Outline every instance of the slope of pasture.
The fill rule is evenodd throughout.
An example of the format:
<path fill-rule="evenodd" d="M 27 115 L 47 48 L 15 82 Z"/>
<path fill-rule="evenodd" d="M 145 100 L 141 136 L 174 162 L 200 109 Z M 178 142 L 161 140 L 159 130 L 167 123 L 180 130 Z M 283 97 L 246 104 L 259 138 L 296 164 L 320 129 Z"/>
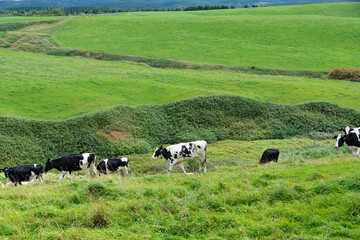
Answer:
<path fill-rule="evenodd" d="M 67 22 L 53 35 L 60 46 L 110 52 L 133 55 L 173 59 L 206 63 L 281 69 L 320 70 L 328 71 L 336 67 L 358 68 L 360 64 L 360 44 L 358 40 L 360 32 L 360 11 L 356 11 L 360 3 L 342 3 L 333 5 L 329 4 L 311 5 L 305 7 L 301 6 L 273 7 L 253 9 L 241 9 L 194 12 L 154 12 L 126 13 L 115 16 L 100 16 L 75 18 Z M 349 8 L 353 10 L 347 15 Z"/>
<path fill-rule="evenodd" d="M 124 178 L 114 175 L 85 180 L 80 176 L 74 176 L 75 183 L 71 184 L 66 178 L 60 186 L 58 183 L 59 172 L 48 173 L 44 175 L 45 183 L 13 188 L 2 188 L 0 193 L 0 236 L 4 239 L 195 239 L 359 239 L 360 209 L 360 179 L 358 175 L 360 169 L 359 160 L 353 158 L 346 148 L 335 150 L 332 141 L 325 140 L 318 143 L 317 149 L 312 148 L 312 139 L 291 139 L 249 142 L 227 141 L 209 145 L 208 165 L 213 169 L 205 175 L 194 174 L 186 176 L 182 174 L 174 173 L 167 178 L 164 171 L 155 175 L 145 174 L 139 177 Z M 281 147 L 280 162 L 263 165 L 256 164 L 264 147 Z M 142 158 L 142 162 L 150 162 L 149 155 L 129 156 L 131 164 L 134 158 Z M 221 164 L 225 161 L 232 163 L 230 168 Z M 162 159 L 154 162 L 166 162 Z M 5 180 L 1 173 L 0 180 Z M 131 165 L 134 171 L 138 168 Z"/>
<path fill-rule="evenodd" d="M 225 94 L 239 95 L 250 98 L 278 103 L 301 103 L 311 101 L 329 101 L 343 106 L 360 110 L 360 100 L 358 96 L 360 89 L 360 84 L 353 82 L 348 82 L 329 80 L 308 79 L 299 77 L 277 76 L 254 75 L 222 71 L 207 71 L 160 69 L 132 63 L 98 61 L 89 59 L 47 56 L 28 53 L 0 50 L 0 83 L 1 87 L 0 96 L 0 115 L 14 116 L 37 119 L 63 119 L 111 107 L 120 104 L 143 104 L 166 103 L 202 95 Z"/>

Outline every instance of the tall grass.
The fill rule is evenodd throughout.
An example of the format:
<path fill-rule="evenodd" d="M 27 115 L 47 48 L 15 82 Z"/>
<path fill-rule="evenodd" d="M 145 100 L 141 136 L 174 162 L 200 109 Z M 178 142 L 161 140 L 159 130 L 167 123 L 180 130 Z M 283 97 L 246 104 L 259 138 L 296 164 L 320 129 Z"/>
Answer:
<path fill-rule="evenodd" d="M 293 160 L 288 153 L 295 151 L 305 151 L 312 141 L 303 137 L 283 140 L 272 140 L 249 142 L 227 141 L 209 145 L 208 165 L 213 168 L 205 175 L 196 173 L 188 176 L 176 173 L 166 177 L 165 170 L 152 176 L 146 172 L 135 177 L 124 178 L 114 175 L 93 179 L 81 180 L 82 176 L 74 176 L 75 184 L 65 179 L 61 185 L 58 184 L 58 172 L 47 173 L 44 177 L 46 183 L 20 187 L 0 189 L 0 236 L 9 239 L 43 239 L 47 238 L 60 239 L 102 239 L 111 238 L 144 239 L 152 238 L 167 239 L 183 239 L 187 238 L 204 239 L 284 239 L 359 238 L 358 223 L 360 197 L 358 195 L 360 183 L 358 175 L 359 165 L 349 152 L 335 149 L 329 140 L 318 141 L 318 149 L 326 149 L 330 152 L 319 158 L 303 158 L 302 155 Z M 257 164 L 263 149 L 272 146 L 281 147 L 280 162 L 263 165 Z M 146 170 L 148 161 L 140 160 L 133 160 L 139 164 L 133 167 L 134 171 Z M 228 160 L 234 159 L 232 167 L 223 165 L 220 158 Z M 132 160 L 142 156 L 132 155 Z M 239 146 L 245 147 L 238 151 Z"/>

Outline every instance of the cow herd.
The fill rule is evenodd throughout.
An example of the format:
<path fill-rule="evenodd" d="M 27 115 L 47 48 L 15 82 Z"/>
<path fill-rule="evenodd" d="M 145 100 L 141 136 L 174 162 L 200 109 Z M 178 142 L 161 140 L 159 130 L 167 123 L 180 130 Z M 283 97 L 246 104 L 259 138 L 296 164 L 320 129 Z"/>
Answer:
<path fill-rule="evenodd" d="M 42 182 L 42 175 L 43 171 L 47 172 L 52 169 L 56 169 L 61 172 L 60 179 L 60 184 L 66 174 L 72 183 L 71 173 L 75 171 L 83 170 L 86 174 L 85 178 L 89 176 L 91 170 L 94 176 L 106 175 L 110 173 L 120 172 L 122 176 L 130 176 L 129 160 L 126 157 L 105 159 L 96 165 L 96 156 L 92 153 L 83 153 L 64 156 L 53 160 L 47 159 L 44 170 L 41 164 L 29 165 L 0 169 L 0 172 L 4 172 L 6 178 L 10 180 L 13 185 L 22 185 L 22 182 L 39 180 L 38 181 Z M 182 143 L 171 145 L 165 148 L 161 146 L 156 148 L 152 156 L 154 160 L 160 157 L 163 157 L 169 161 L 168 177 L 174 166 L 179 165 L 185 174 L 191 174 L 186 172 L 185 168 L 182 162 L 196 158 L 200 159 L 200 165 L 199 172 L 206 172 L 206 161 L 207 141 L 193 141 L 195 142 Z M 360 128 L 352 128 L 348 126 L 339 130 L 345 133 L 335 136 L 336 142 L 335 147 L 338 148 L 346 144 L 351 148 L 354 156 L 359 156 L 360 152 Z M 279 149 L 266 149 L 263 153 L 259 163 L 262 164 L 272 161 L 277 162 L 279 155 Z"/>

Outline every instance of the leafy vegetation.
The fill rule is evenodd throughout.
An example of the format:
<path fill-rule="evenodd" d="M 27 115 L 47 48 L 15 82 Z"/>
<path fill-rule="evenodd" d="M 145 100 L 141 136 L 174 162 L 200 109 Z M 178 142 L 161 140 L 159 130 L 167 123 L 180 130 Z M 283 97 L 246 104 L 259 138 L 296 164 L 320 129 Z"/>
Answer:
<path fill-rule="evenodd" d="M 360 30 L 359 3 L 343 3 L 339 4 L 322 4 L 318 5 L 277 7 L 190 12 L 170 12 L 126 13 L 115 16 L 107 16 L 75 18 L 68 21 L 53 35 L 60 46 L 141 56 L 181 60 L 185 61 L 242 66 L 253 66 L 261 68 L 310 70 L 318 70 L 329 71 L 334 68 L 339 67 L 357 68 L 360 64 L 358 37 Z"/>
<path fill-rule="evenodd" d="M 360 69 L 348 69 L 340 68 L 336 68 L 329 72 L 328 74 L 328 78 L 332 79 L 336 79 L 352 81 L 356 81 L 360 82 Z"/>
<path fill-rule="evenodd" d="M 161 105 L 141 105 L 134 107 L 125 105 L 121 105 L 111 109 L 63 121 L 38 121 L 7 117 L 0 117 L 0 150 L 1 168 L 8 164 L 42 163 L 47 159 L 80 152 L 93 152 L 99 157 L 114 157 L 125 154 L 134 153 L 147 153 L 155 146 L 162 143 L 175 143 L 200 139 L 212 142 L 228 139 L 239 140 L 276 139 L 309 134 L 315 132 L 332 133 L 341 127 L 348 125 L 359 126 L 360 113 L 354 110 L 341 108 L 335 105 L 323 102 L 294 105 L 279 105 L 252 100 L 236 96 L 210 96 L 197 98 Z"/>

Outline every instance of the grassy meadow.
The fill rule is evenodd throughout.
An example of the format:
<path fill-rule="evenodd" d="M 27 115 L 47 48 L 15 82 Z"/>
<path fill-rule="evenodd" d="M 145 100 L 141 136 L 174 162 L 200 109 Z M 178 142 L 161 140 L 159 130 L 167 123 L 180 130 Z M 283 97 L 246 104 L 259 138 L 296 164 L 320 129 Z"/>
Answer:
<path fill-rule="evenodd" d="M 287 104 L 293 104 L 314 101 L 328 101 L 342 106 L 360 110 L 360 100 L 357 96 L 360 89 L 359 83 L 332 80 L 310 79 L 299 77 L 255 75 L 241 73 L 220 71 L 177 70 L 152 68 L 146 65 L 121 62 L 110 62 L 79 58 L 59 57 L 49 56 L 5 50 L 0 50 L 1 57 L 0 62 L 0 83 L 2 87 L 0 94 L 0 115 L 15 116 L 36 119 L 64 119 L 126 103 L 130 105 L 164 103 L 190 98 L 202 95 L 224 94 L 239 95 L 258 100 Z"/>
<path fill-rule="evenodd" d="M 195 174 L 186 176 L 180 173 L 173 173 L 170 177 L 166 177 L 166 169 L 160 169 L 156 175 L 137 174 L 142 164 L 160 164 L 167 167 L 164 159 L 150 160 L 151 153 L 142 155 L 130 155 L 130 166 L 135 176 L 128 178 L 120 178 L 118 174 L 84 181 L 80 174 L 74 177 L 75 182 L 71 185 L 68 179 L 64 179 L 62 184 L 58 185 L 59 172 L 53 171 L 44 175 L 45 183 L 13 188 L 3 188 L 0 192 L 0 235 L 6 239 L 111 239 L 124 237 L 128 239 L 288 239 L 356 239 L 360 237 L 359 227 L 360 186 L 358 158 L 354 159 L 346 148 L 335 150 L 333 141 L 323 140 L 317 142 L 317 149 L 313 148 L 311 139 L 301 138 L 248 142 L 230 141 L 218 142 L 208 146 L 208 164 L 211 170 L 205 175 Z M 271 147 L 280 147 L 280 162 L 263 165 L 257 164 L 263 148 Z M 196 161 L 194 160 L 185 166 L 189 170 Z M 131 167 L 134 162 L 140 163 L 137 167 Z"/>
<path fill-rule="evenodd" d="M 150 12 L 124 13 L 114 16 L 86 16 L 70 18 L 65 21 L 30 25 L 16 22 L 59 20 L 65 17 L 31 17 L 1 18 L 0 51 L 0 167 L 39 163 L 44 164 L 45 160 L 80 152 L 94 152 L 98 161 L 105 158 L 127 156 L 130 161 L 131 178 L 120 178 L 118 174 L 85 180 L 80 172 L 73 173 L 74 184 L 65 177 L 62 184 L 58 184 L 60 173 L 54 169 L 44 175 L 44 183 L 16 187 L 0 188 L 0 239 L 294 239 L 360 239 L 360 172 L 359 158 L 354 158 L 347 146 L 335 150 L 333 136 L 345 125 L 360 126 L 360 85 L 356 82 L 278 75 L 258 75 L 220 68 L 204 69 L 185 69 L 195 62 L 276 69 L 328 71 L 336 67 L 360 68 L 360 2 L 190 12 Z M 209 144 L 207 154 L 208 174 L 196 173 L 199 166 L 198 159 L 187 162 L 184 167 L 195 174 L 185 176 L 177 166 L 170 177 L 166 176 L 168 164 L 164 159 L 150 160 L 155 146 L 205 139 Z M 159 59 L 133 62 L 130 58 L 94 60 L 106 53 L 91 53 L 82 49 L 139 56 L 190 61 L 181 69 L 172 69 Z M 266 148 L 280 148 L 279 163 L 257 164 Z M 1 172 L 0 183 L 9 182 Z M 312 144 L 316 133 L 316 147 Z"/>
<path fill-rule="evenodd" d="M 315 5 L 276 7 L 190 12 L 154 12 L 124 13 L 114 16 L 97 16 L 74 18 L 68 21 L 55 33 L 54 37 L 59 46 L 142 56 L 172 59 L 205 63 L 281 69 L 316 70 L 329 71 L 336 67 L 358 68 L 360 64 L 360 44 L 358 40 L 360 36 L 360 3 L 340 3 L 338 4 L 321 4 Z"/>

